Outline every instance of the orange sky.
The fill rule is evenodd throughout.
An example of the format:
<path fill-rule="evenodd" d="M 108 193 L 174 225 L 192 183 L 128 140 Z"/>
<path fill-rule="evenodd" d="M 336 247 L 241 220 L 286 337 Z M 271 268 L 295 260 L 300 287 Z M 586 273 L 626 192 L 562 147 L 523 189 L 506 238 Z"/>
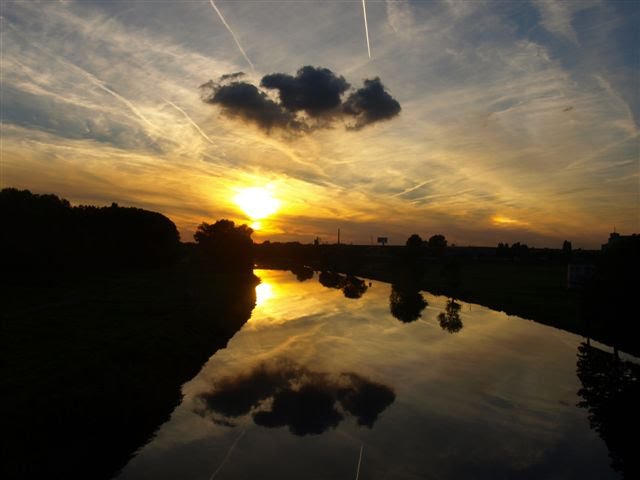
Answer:
<path fill-rule="evenodd" d="M 640 232 L 640 164 L 638 122 L 638 44 L 632 33 L 640 9 L 628 2 L 566 2 L 554 10 L 544 0 L 511 5 L 503 2 L 370 2 L 367 8 L 371 58 L 367 54 L 361 4 L 344 2 L 292 3 L 216 2 L 236 40 L 208 2 L 75 3 L 71 2 L 2 3 L 0 173 L 1 187 L 27 188 L 37 193 L 55 193 L 77 203 L 104 205 L 113 202 L 161 211 L 178 225 L 183 241 L 190 241 L 198 223 L 224 218 L 250 223 L 255 221 L 232 199 L 245 188 L 266 188 L 279 203 L 277 212 L 262 219 L 255 240 L 335 241 L 338 227 L 345 243 L 369 243 L 378 236 L 389 236 L 391 243 L 403 243 L 412 232 L 427 238 L 439 232 L 458 245 L 494 245 L 501 241 L 559 248 L 567 238 L 577 247 L 598 248 L 614 228 L 623 233 Z M 278 72 L 293 75 L 304 65 L 329 68 L 352 85 L 342 98 L 376 76 L 401 107 L 399 115 L 353 130 L 338 122 L 302 131 L 265 130 L 201 99 L 198 85 L 243 70 L 242 82 L 258 86 L 265 75 Z M 268 99 L 278 102 L 276 93 L 265 90 Z"/>

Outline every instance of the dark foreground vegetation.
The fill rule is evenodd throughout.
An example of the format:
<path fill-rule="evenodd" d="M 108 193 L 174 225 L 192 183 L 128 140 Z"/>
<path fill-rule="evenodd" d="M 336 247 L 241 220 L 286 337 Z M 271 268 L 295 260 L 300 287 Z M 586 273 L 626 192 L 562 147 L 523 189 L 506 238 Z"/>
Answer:
<path fill-rule="evenodd" d="M 249 317 L 255 304 L 256 278 L 251 274 L 252 261 L 225 262 L 220 269 L 207 253 L 211 242 L 233 249 L 240 238 L 249 239 L 250 232 L 225 222 L 211 233 L 203 223 L 201 243 L 190 249 L 180 244 L 174 224 L 161 214 L 115 206 L 105 208 L 74 207 L 52 195 L 39 196 L 13 190 L 3 190 L 0 195 L 0 210 L 3 220 L 1 258 L 2 266 L 0 344 L 0 363 L 2 415 L 0 422 L 0 478 L 111 479 L 167 418 L 181 399 L 180 385 L 194 376 L 217 349 L 222 348 Z"/>

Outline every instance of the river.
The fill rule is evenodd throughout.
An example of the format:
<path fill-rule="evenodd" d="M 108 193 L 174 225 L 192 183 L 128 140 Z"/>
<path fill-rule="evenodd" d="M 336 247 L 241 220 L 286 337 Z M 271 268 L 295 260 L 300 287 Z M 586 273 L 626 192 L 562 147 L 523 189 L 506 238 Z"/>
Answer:
<path fill-rule="evenodd" d="M 117 479 L 372 479 L 621 478 L 612 468 L 606 443 L 590 425 L 587 408 L 579 406 L 584 381 L 577 374 L 579 347 L 588 348 L 580 336 L 482 307 L 428 294 L 398 296 L 389 284 L 368 281 L 355 298 L 348 298 L 339 288 L 325 288 L 315 277 L 299 282 L 291 272 L 260 270 L 254 273 L 262 279 L 251 318 L 226 346 L 210 358 L 196 377 L 183 385 L 183 399 L 169 419 L 123 469 Z"/>

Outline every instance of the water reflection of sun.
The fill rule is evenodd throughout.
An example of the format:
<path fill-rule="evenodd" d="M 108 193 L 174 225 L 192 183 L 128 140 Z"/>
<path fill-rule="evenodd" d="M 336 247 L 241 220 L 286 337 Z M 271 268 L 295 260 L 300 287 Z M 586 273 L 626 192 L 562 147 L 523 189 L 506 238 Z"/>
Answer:
<path fill-rule="evenodd" d="M 240 208 L 253 222 L 251 226 L 257 231 L 261 226 L 259 221 L 277 212 L 280 207 L 280 201 L 274 197 L 270 188 L 256 187 L 250 187 L 238 191 L 233 200 Z"/>
<path fill-rule="evenodd" d="M 263 305 L 266 301 L 273 297 L 274 293 L 271 284 L 262 282 L 255 287 L 256 297 L 256 306 L 259 307 Z"/>

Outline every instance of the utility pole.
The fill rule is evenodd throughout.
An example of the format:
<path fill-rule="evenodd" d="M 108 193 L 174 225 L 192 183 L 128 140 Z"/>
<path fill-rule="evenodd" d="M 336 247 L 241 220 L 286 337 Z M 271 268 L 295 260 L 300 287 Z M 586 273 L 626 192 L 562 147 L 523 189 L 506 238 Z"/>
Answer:
<path fill-rule="evenodd" d="M 340 228 L 338 228 L 338 239 L 337 244 L 340 245 Z"/>

